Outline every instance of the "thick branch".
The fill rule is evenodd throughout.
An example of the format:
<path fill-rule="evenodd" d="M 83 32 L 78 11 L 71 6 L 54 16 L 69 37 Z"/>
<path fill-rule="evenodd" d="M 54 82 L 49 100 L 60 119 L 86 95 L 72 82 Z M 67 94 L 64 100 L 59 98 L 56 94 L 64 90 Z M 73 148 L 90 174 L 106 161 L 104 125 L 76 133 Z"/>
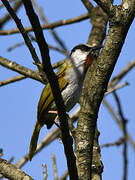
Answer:
<path fill-rule="evenodd" d="M 93 62 L 93 63 L 88 70 L 86 77 L 84 81 L 84 85 L 82 93 L 82 97 L 80 100 L 81 110 L 78 123 L 76 137 L 76 147 L 77 164 L 79 172 L 79 179 L 91 179 L 91 172 L 93 141 L 94 139 L 96 123 L 100 104 L 106 91 L 108 82 L 111 75 L 121 50 L 130 26 L 134 18 L 135 10 L 135 3 L 129 1 L 128 7 L 127 11 L 123 10 L 116 6 L 115 7 L 115 13 L 113 17 L 110 17 L 110 24 L 108 35 L 105 42 L 105 45 L 102 51 L 97 60 Z M 120 20 L 123 16 L 122 21 Z"/>
<path fill-rule="evenodd" d="M 113 7 L 112 0 L 94 0 L 104 11 L 105 12 L 109 15 L 108 16 L 112 15 L 113 13 Z"/>
<path fill-rule="evenodd" d="M 92 164 L 92 179 L 98 178 L 101 179 L 101 174 L 103 170 L 103 165 L 101 161 L 101 157 L 99 149 L 100 149 L 98 142 L 98 138 L 99 134 L 96 128 L 96 134 L 95 131 L 96 124 L 97 123 L 93 124 L 95 119 L 95 123 L 96 121 L 96 116 L 89 116 L 89 110 L 90 110 L 88 105 L 87 102 L 89 98 L 88 94 L 86 93 L 87 94 L 83 94 L 81 99 L 80 100 L 81 109 L 79 118 L 76 132 L 75 147 L 75 151 L 77 159 L 77 166 L 80 180 L 81 179 L 90 179 L 91 162 Z M 102 44 L 106 34 L 106 28 L 108 20 L 107 16 L 100 7 L 95 7 L 97 8 L 93 8 L 92 13 L 91 19 L 92 25 L 92 30 L 89 37 L 88 42 L 88 44 L 93 45 L 91 46 Z M 89 79 L 84 85 L 83 91 L 84 89 L 87 93 L 87 90 L 88 86 L 90 82 Z M 93 146 L 93 140 L 94 142 L 94 149 Z M 93 163 L 92 160 L 92 155 L 93 157 Z"/>
<path fill-rule="evenodd" d="M 13 165 L 9 163 L 9 162 L 5 160 L 0 158 L 0 172 L 4 177 L 14 180 L 27 180 L 25 179 L 29 180 L 33 180 L 33 178 L 32 178 L 28 175 L 26 174 L 21 170 L 17 168 Z"/>
<path fill-rule="evenodd" d="M 108 17 L 106 13 L 104 13 L 104 11 L 98 6 L 94 8 L 93 7 L 92 14 L 90 20 L 92 25 L 92 29 L 90 33 L 90 35 L 88 39 L 88 44 L 92 45 L 93 46 L 100 44 L 102 44 L 103 41 L 106 36 L 106 28 L 108 20 Z"/>
<path fill-rule="evenodd" d="M 91 13 L 94 7 L 93 6 L 89 0 L 81 0 L 84 5 L 88 11 L 90 18 L 92 14 L 93 13 Z"/>

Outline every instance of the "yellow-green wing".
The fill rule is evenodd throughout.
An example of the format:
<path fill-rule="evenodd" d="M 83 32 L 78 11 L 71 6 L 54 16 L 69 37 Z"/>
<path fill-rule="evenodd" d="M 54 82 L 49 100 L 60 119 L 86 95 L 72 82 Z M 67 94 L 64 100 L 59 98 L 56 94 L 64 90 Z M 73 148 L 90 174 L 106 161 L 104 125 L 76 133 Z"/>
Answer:
<path fill-rule="evenodd" d="M 59 65 L 58 72 L 55 74 L 59 77 L 60 77 L 64 75 L 65 75 L 65 73 L 69 70 L 67 69 L 71 68 L 72 64 L 71 66 L 71 63 L 69 59 L 65 59 L 65 61 L 60 67 Z"/>
<path fill-rule="evenodd" d="M 48 107 L 54 99 L 50 86 L 49 82 L 44 88 L 41 95 L 38 106 L 38 114 L 44 112 Z M 58 77 L 58 81 L 60 89 L 61 92 L 67 85 L 68 83 L 68 81 L 64 78 L 66 70 L 66 66 L 64 65 L 63 64 L 61 68 L 58 69 L 60 70 L 56 73 Z"/>
<path fill-rule="evenodd" d="M 53 96 L 50 86 L 49 82 L 44 88 L 41 95 L 38 106 L 38 113 L 42 113 L 48 106 L 53 100 L 54 99 Z M 34 129 L 31 139 L 29 150 L 29 153 L 28 158 L 31 160 L 36 150 L 37 144 L 38 139 L 40 130 L 41 129 L 43 125 L 42 123 L 37 120 L 39 119 L 37 119 Z M 57 73 L 56 73 L 59 79 L 58 80 L 58 81 L 60 88 L 61 91 L 67 86 L 68 82 L 64 77 L 65 73 L 68 68 L 70 68 L 69 64 L 67 67 L 67 64 L 63 64 L 59 69 Z"/>

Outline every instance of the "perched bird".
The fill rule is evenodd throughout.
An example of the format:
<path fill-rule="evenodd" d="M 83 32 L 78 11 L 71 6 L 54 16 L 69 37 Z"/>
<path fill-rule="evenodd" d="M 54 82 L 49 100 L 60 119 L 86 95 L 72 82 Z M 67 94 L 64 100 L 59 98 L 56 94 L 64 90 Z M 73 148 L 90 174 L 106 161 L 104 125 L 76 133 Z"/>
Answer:
<path fill-rule="evenodd" d="M 82 87 L 83 85 L 83 81 L 88 68 L 92 63 L 96 50 L 98 50 L 103 47 L 102 46 L 98 46 L 92 47 L 90 45 L 86 44 L 79 44 L 73 48 L 70 55 L 71 59 L 67 59 L 64 64 L 63 63 L 56 74 L 58 77 L 58 81 L 61 93 L 66 107 L 66 111 L 69 112 L 78 101 L 81 94 Z M 49 82 L 44 88 L 41 95 L 38 105 L 37 115 L 37 119 L 32 136 L 30 144 L 29 153 L 29 159 L 31 160 L 33 156 L 37 146 L 37 143 L 40 130 L 43 126 L 44 125 L 46 125 L 48 129 L 50 129 L 54 123 L 54 121 L 57 115 L 57 113 L 52 113 L 56 111 L 57 111 L 56 105 L 55 104 L 54 99 L 50 86 Z"/>

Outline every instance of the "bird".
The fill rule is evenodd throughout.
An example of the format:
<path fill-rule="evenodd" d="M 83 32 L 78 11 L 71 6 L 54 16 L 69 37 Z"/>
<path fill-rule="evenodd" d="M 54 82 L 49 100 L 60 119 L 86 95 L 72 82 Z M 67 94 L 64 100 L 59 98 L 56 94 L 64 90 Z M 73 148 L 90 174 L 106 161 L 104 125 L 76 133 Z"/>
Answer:
<path fill-rule="evenodd" d="M 58 78 L 59 87 L 61 92 L 66 109 L 66 112 L 69 112 L 74 106 L 78 101 L 81 94 L 84 79 L 89 66 L 92 64 L 93 60 L 95 57 L 97 50 L 101 49 L 104 46 L 100 45 L 96 46 L 91 46 L 88 44 L 80 44 L 78 45 L 77 45 L 72 49 L 70 54 L 70 58 L 66 59 L 63 64 L 59 67 L 57 72 L 56 74 Z M 57 114 L 57 109 L 51 89 L 49 82 L 43 89 L 40 98 L 38 105 L 37 112 L 37 119 L 31 139 L 30 145 L 29 148 L 29 152 L 28 157 L 31 161 L 36 150 L 39 133 L 42 127 L 45 125 L 47 126 L 47 129 L 50 129 L 54 123 L 57 125 L 57 123 L 55 123 L 55 119 L 58 115 Z"/>

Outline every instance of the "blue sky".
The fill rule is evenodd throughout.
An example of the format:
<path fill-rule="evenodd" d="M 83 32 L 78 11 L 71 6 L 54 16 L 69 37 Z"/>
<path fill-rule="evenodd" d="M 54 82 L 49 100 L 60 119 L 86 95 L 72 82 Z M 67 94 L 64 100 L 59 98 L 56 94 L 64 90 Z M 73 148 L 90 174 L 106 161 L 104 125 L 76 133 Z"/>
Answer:
<path fill-rule="evenodd" d="M 39 82 L 30 79 L 26 79 L 0 88 L 0 111 L 1 117 L 0 124 L 1 122 L 0 131 L 0 148 L 3 148 L 4 152 L 3 158 L 8 159 L 13 156 L 15 157 L 14 162 L 18 160 L 28 152 L 29 144 L 36 119 L 37 104 L 44 85 Z M 42 164 L 47 164 L 48 179 L 53 179 L 52 163 L 51 156 L 52 151 L 56 155 L 56 159 L 59 177 L 66 171 L 66 162 L 63 151 L 63 146 L 56 140 L 52 143 L 39 154 L 33 158 L 32 162 L 28 162 L 23 168 L 23 170 L 35 179 L 42 180 L 43 178 L 43 171 Z M 50 22 L 54 22 L 58 20 L 65 19 L 77 16 L 87 12 L 81 1 L 74 0 L 64 1 L 60 0 L 56 1 L 51 0 L 45 1 L 38 0 Z M 134 111 L 135 104 L 134 97 L 135 99 L 134 90 L 135 84 L 134 77 L 135 69 L 133 69 L 121 82 L 128 81 L 130 85 L 119 90 L 118 91 L 119 98 L 120 97 L 125 116 L 128 120 L 128 125 L 127 123 L 128 131 L 135 142 L 135 137 L 134 130 L 135 132 Z M 0 40 L 1 44 L 0 55 L 32 69 L 36 69 L 35 65 L 33 65 L 33 61 L 27 47 L 23 46 L 8 53 L 7 48 L 23 40 L 21 35 L 16 35 L 4 36 L 0 36 Z M 103 179 L 106 180 L 122 179 L 123 171 L 123 167 L 122 146 L 116 147 L 105 148 L 101 150 L 102 155 L 102 159 L 104 166 Z M 80 43 L 86 43 L 88 38 L 91 27 L 88 19 L 82 22 L 72 25 L 65 26 L 57 28 L 56 31 L 65 43 L 69 51 L 76 45 Z M 101 104 L 98 121 L 98 126 L 100 133 L 99 143 L 102 144 L 117 141 L 123 134 L 103 105 Z M 130 29 L 121 53 L 113 73 L 112 77 L 118 74 L 130 61 L 134 59 L 135 54 L 134 47 L 135 38 L 134 33 L 135 22 L 134 21 Z M 135 155 L 133 150 L 128 143 L 128 180 L 132 180 L 135 175 L 134 166 L 135 168 Z M 18 74 L 0 66 L 0 81 L 7 79 Z M 64 56 L 54 51 L 50 51 L 52 63 L 60 60 L 64 58 Z M 21 19 L 23 24 L 28 26 L 28 21 L 23 6 L 18 14 Z M 57 45 L 53 38 L 48 30 L 43 31 L 47 42 L 53 45 Z M 108 95 L 107 98 L 108 99 L 117 113 L 117 109 L 112 95 Z M 40 134 L 39 141 L 49 132 L 44 126 Z M 13 21 L 5 25 L 4 29 L 16 28 Z M 39 54 L 36 43 L 34 43 L 36 50 Z M 5 13 L 4 9 L 0 12 Z"/>

